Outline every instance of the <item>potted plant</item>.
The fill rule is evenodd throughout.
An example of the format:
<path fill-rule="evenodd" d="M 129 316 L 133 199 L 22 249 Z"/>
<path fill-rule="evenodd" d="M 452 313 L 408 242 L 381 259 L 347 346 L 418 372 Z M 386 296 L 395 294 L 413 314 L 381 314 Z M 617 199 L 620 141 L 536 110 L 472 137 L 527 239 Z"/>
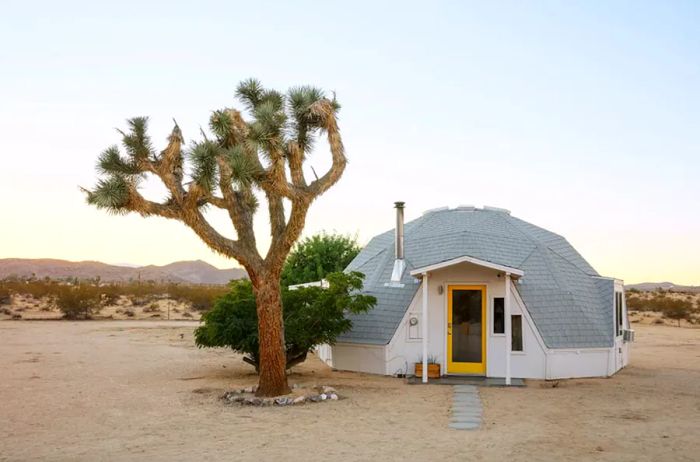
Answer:
<path fill-rule="evenodd" d="M 437 362 L 437 358 L 429 355 L 427 359 L 428 374 L 428 378 L 440 378 L 441 376 L 440 364 Z M 422 357 L 415 364 L 415 377 L 422 377 L 423 371 L 423 362 Z"/>

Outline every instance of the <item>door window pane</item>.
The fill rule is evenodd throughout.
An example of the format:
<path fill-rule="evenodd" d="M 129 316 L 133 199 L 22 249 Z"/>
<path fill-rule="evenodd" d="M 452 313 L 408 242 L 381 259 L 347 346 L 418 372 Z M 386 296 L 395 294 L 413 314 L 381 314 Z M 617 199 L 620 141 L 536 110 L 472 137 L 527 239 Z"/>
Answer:
<path fill-rule="evenodd" d="M 452 295 L 452 362 L 465 362 L 480 363 L 482 359 L 482 290 L 453 290 Z"/>
<path fill-rule="evenodd" d="M 512 340 L 511 351 L 523 351 L 522 321 L 522 315 L 512 315 L 511 318 Z"/>
<path fill-rule="evenodd" d="M 504 298 L 494 298 L 493 311 L 493 333 L 497 334 L 501 334 L 505 333 L 504 318 L 505 320 L 504 311 Z"/>

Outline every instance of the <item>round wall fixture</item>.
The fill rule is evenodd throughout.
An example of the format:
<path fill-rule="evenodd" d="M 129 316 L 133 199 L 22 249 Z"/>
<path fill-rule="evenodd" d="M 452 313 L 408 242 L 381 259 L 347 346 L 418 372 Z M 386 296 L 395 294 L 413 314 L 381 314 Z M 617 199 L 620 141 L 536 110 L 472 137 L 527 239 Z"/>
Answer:
<path fill-rule="evenodd" d="M 409 320 L 409 324 L 412 326 L 416 326 L 418 323 L 418 318 L 414 316 L 411 316 Z"/>

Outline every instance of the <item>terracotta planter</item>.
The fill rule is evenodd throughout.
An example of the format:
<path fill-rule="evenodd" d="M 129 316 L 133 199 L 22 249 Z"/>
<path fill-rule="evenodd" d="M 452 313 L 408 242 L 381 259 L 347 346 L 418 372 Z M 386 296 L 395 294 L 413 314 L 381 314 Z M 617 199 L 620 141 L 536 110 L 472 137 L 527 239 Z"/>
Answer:
<path fill-rule="evenodd" d="M 428 378 L 441 378 L 440 364 L 432 363 L 428 363 Z M 415 363 L 415 377 L 422 377 L 423 365 L 422 363 Z"/>

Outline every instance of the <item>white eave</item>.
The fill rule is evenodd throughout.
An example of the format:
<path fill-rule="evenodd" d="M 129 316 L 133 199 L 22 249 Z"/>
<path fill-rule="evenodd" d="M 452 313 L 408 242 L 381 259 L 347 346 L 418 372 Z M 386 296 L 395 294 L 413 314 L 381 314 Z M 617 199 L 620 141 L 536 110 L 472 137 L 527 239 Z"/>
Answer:
<path fill-rule="evenodd" d="M 441 269 L 461 263 L 469 263 L 507 273 L 517 277 L 521 277 L 525 274 L 522 270 L 515 268 L 490 262 L 483 260 L 467 256 L 462 256 L 450 260 L 414 269 L 409 273 L 413 276 L 419 276 L 424 273 Z"/>

